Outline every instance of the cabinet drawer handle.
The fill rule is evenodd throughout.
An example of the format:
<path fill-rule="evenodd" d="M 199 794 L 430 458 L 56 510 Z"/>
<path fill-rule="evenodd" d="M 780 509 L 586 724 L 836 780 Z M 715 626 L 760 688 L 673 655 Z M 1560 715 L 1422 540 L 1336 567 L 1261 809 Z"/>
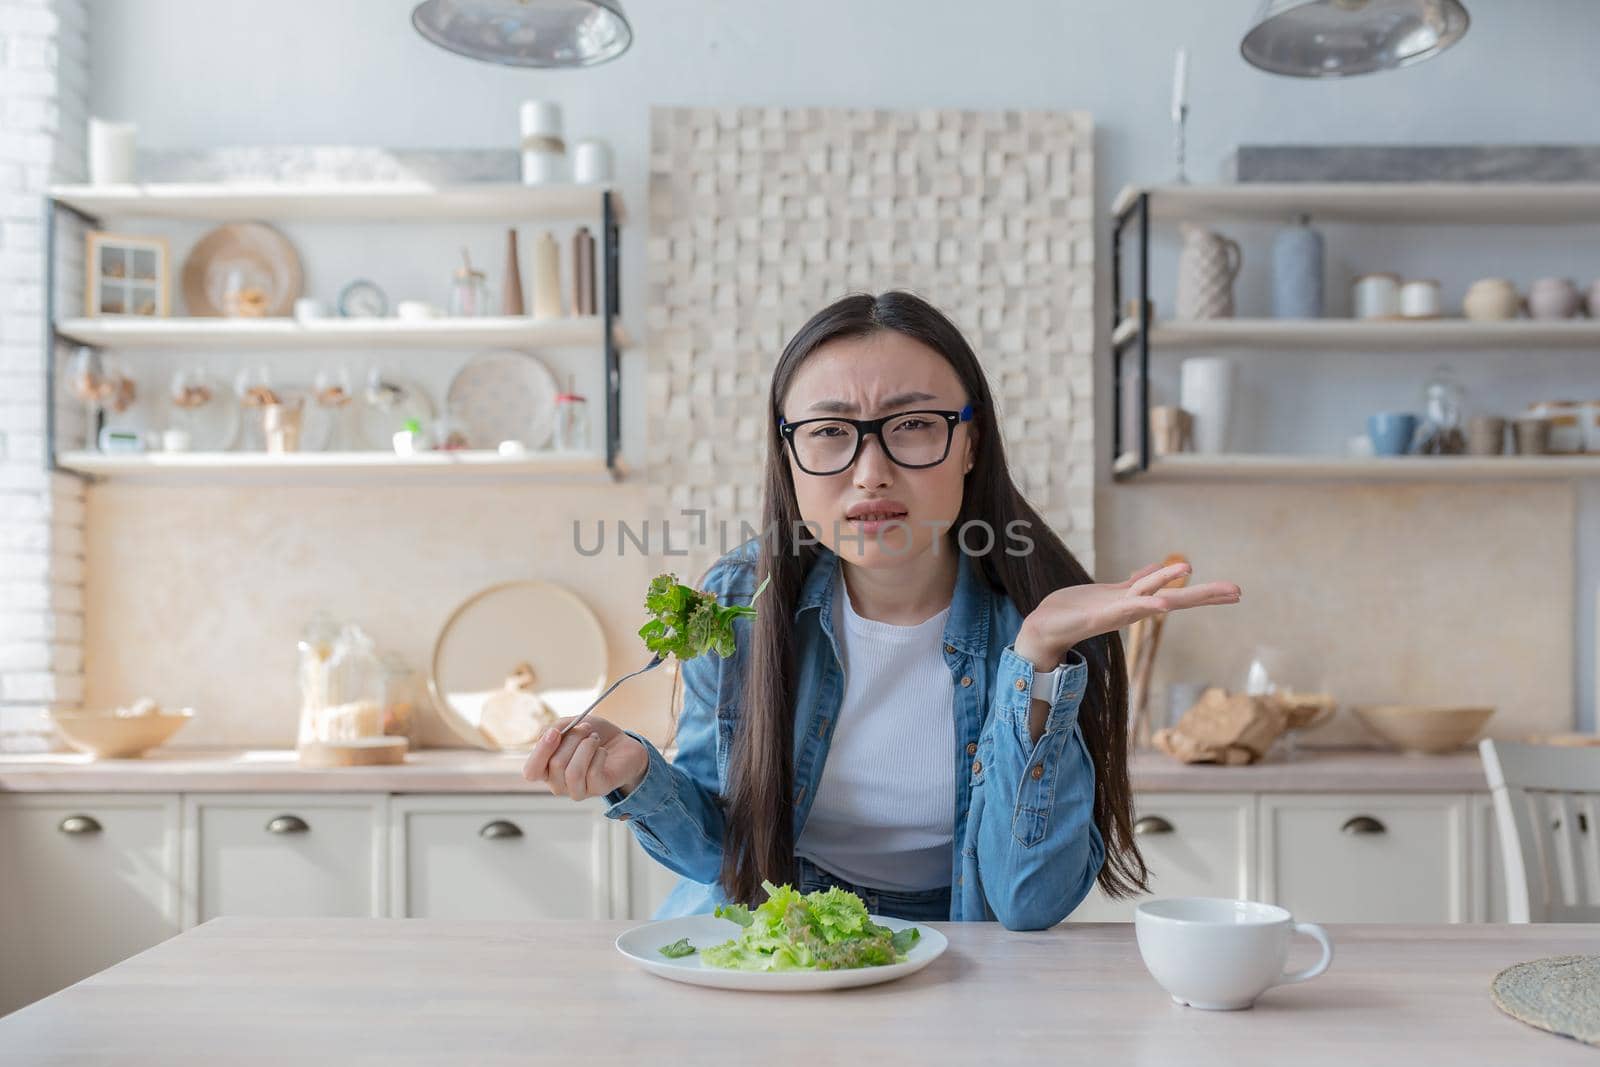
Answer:
<path fill-rule="evenodd" d="M 1168 834 L 1175 832 L 1171 823 L 1159 816 L 1152 815 L 1139 818 L 1134 824 L 1133 831 L 1135 835 Z"/>
<path fill-rule="evenodd" d="M 523 836 L 523 831 L 515 824 L 506 820 L 495 820 L 486 824 L 480 829 L 479 836 L 486 839 L 508 839 L 519 838 Z"/>
<path fill-rule="evenodd" d="M 280 815 L 270 820 L 266 825 L 266 831 L 275 834 L 294 834 L 305 833 L 309 831 L 309 826 L 303 819 L 293 815 Z"/>
<path fill-rule="evenodd" d="M 1362 835 L 1387 833 L 1387 829 L 1382 822 L 1375 818 L 1363 814 L 1352 818 L 1342 825 L 1341 832 L 1348 834 L 1358 834 Z"/>
<path fill-rule="evenodd" d="M 1587 814 L 1580 812 L 1577 817 L 1578 833 L 1587 833 L 1589 828 Z M 1561 818 L 1556 818 L 1552 825 L 1552 831 L 1559 831 L 1562 825 Z"/>
<path fill-rule="evenodd" d="M 102 829 L 101 824 L 90 815 L 70 815 L 63 819 L 58 828 L 60 832 L 71 835 L 84 835 L 100 833 Z"/>

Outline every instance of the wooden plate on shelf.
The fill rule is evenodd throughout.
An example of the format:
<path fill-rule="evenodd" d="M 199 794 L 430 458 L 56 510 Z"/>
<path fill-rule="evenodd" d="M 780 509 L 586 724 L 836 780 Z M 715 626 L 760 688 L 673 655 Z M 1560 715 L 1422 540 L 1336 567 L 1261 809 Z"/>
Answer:
<path fill-rule="evenodd" d="M 185 260 L 182 273 L 183 296 L 189 316 L 230 317 L 226 296 L 231 275 L 237 271 L 244 294 L 243 310 L 233 313 L 233 317 L 278 317 L 291 315 L 294 302 L 303 292 L 303 271 L 294 247 L 279 231 L 261 223 L 231 223 L 214 228 L 202 236 Z"/>
<path fill-rule="evenodd" d="M 458 607 L 443 627 L 435 645 L 429 684 L 433 702 L 441 717 L 465 743 L 494 750 L 514 750 L 529 746 L 546 723 L 545 716 L 562 717 L 581 713 L 601 692 L 607 680 L 607 648 L 601 624 L 587 604 L 569 590 L 549 582 L 526 580 L 502 583 L 475 594 Z M 532 674 L 524 689 L 511 687 L 512 676 L 523 666 Z M 515 699 L 521 693 L 538 699 Z"/>

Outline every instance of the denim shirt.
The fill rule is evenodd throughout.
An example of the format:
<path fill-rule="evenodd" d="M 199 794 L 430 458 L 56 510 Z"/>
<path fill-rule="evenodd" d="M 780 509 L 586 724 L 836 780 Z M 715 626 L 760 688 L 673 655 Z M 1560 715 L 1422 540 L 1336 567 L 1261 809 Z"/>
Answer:
<path fill-rule="evenodd" d="M 1023 620 L 1009 598 L 990 589 L 973 560 L 962 553 L 943 645 L 954 694 L 956 782 L 951 870 L 951 921 L 997 920 L 1010 929 L 1044 929 L 1064 919 L 1090 891 L 1104 861 L 1104 844 L 1092 818 L 1095 773 L 1077 719 L 1089 669 L 1076 651 L 1038 742 L 1031 741 L 1028 724 L 1034 669 L 1011 645 Z M 736 652 L 726 660 L 711 652 L 680 665 L 685 697 L 678 722 L 676 759 L 670 764 L 650 741 L 628 731 L 648 749 L 649 769 L 633 793 L 609 793 L 606 817 L 627 822 L 644 851 L 683 878 L 656 913 L 656 919 L 707 912 L 728 899 L 720 885 L 724 815 L 718 801 L 728 787 L 728 762 L 742 698 L 743 653 L 750 636 L 748 619 L 736 622 Z M 799 840 L 818 786 L 844 691 L 844 676 L 833 626 L 832 599 L 840 560 L 824 548 L 807 574 L 794 616 L 797 670 L 794 731 L 794 839 Z M 726 603 L 748 603 L 754 591 L 758 541 L 752 540 L 725 556 L 707 573 L 704 588 Z M 945 541 L 939 551 L 957 550 Z"/>

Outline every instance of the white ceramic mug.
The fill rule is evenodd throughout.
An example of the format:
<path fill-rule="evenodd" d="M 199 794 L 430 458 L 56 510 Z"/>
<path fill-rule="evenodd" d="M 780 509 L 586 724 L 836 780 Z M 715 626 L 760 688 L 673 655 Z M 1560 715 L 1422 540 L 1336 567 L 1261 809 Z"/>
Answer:
<path fill-rule="evenodd" d="M 1441 299 L 1439 282 L 1432 280 L 1407 280 L 1401 287 L 1399 293 L 1399 305 L 1401 317 L 1412 319 L 1434 319 L 1439 317 L 1441 312 Z"/>
<path fill-rule="evenodd" d="M 312 297 L 300 297 L 293 302 L 293 316 L 297 321 L 302 322 L 323 318 L 327 316 L 327 308 L 322 300 Z"/>
<path fill-rule="evenodd" d="M 1307 981 L 1324 973 L 1333 960 L 1333 949 L 1325 931 L 1319 925 L 1295 922 L 1290 912 L 1274 905 L 1233 899 L 1191 897 L 1147 901 L 1135 909 L 1136 938 L 1144 963 L 1157 982 L 1180 1004 L 1208 1010 L 1236 1010 L 1250 1007 L 1261 994 L 1274 986 Z M 1284 972 L 1290 937 L 1298 932 L 1315 938 L 1322 946 L 1321 960 L 1303 972 Z"/>
<path fill-rule="evenodd" d="M 401 300 L 396 306 L 396 317 L 402 320 L 413 321 L 432 319 L 440 317 L 439 310 L 429 302 L 417 300 Z"/>
<path fill-rule="evenodd" d="M 1400 295 L 1400 280 L 1396 275 L 1387 273 L 1377 273 L 1359 276 L 1353 283 L 1353 309 L 1355 317 L 1361 319 L 1392 319 L 1398 317 L 1401 310 Z"/>
<path fill-rule="evenodd" d="M 573 181 L 579 184 L 604 185 L 611 183 L 613 173 L 613 163 L 611 149 L 606 142 L 593 139 L 581 141 L 574 146 L 572 159 Z"/>

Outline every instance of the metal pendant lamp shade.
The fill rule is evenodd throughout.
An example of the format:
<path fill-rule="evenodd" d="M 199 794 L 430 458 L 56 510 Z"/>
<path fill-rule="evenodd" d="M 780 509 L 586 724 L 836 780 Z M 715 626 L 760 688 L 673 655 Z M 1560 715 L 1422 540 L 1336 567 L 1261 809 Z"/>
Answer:
<path fill-rule="evenodd" d="M 1433 57 L 1460 39 L 1469 27 L 1469 15 L 1460 0 L 1265 0 L 1240 46 L 1244 58 L 1254 66 L 1272 73 L 1309 78 L 1350 76 L 1398 68 Z"/>
<path fill-rule="evenodd" d="M 414 8 L 411 21 L 421 36 L 450 51 L 479 60 L 517 67 L 553 68 L 594 66 L 620 56 L 632 44 L 632 31 L 618 0 L 427 0 Z"/>

